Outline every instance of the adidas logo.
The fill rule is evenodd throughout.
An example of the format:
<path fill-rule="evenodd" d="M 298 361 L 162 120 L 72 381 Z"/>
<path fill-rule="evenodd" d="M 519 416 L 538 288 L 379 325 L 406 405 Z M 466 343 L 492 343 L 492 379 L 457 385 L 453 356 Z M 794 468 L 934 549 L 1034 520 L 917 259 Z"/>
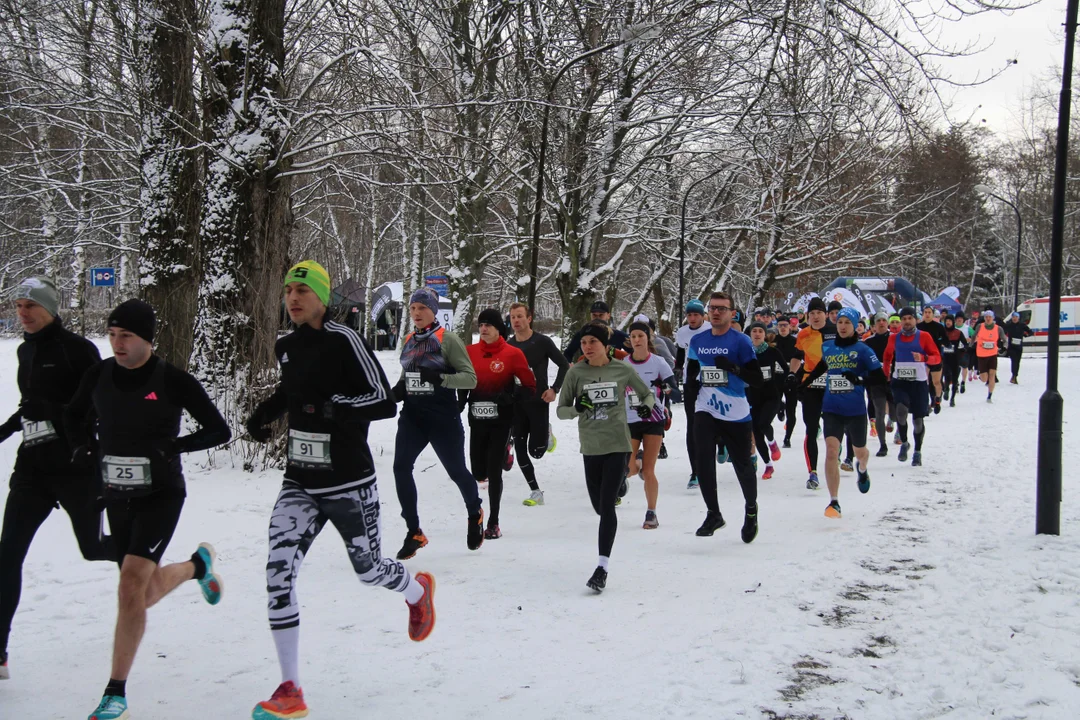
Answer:
<path fill-rule="evenodd" d="M 285 353 L 284 353 L 280 361 L 281 365 L 289 362 L 288 356 L 287 352 Z"/>
<path fill-rule="evenodd" d="M 155 392 L 152 391 L 147 395 L 143 398 L 146 400 L 158 400 L 158 397 Z"/>

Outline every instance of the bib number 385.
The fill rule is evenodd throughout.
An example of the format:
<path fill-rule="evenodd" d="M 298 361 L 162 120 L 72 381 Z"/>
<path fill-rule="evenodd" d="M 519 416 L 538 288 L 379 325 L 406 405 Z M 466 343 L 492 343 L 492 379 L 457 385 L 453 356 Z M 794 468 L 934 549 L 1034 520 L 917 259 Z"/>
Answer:
<path fill-rule="evenodd" d="M 330 444 L 330 434 L 324 433 L 312 433 L 290 430 L 288 448 L 288 463 L 298 468 L 322 470 L 331 469 Z"/>

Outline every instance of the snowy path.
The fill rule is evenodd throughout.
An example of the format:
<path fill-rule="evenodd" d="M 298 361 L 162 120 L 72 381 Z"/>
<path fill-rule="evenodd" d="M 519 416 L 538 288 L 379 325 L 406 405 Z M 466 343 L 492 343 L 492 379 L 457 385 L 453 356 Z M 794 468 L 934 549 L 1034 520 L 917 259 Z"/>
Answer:
<path fill-rule="evenodd" d="M 504 538 L 467 552 L 461 498 L 429 450 L 417 464 L 422 524 L 432 542 L 408 566 L 436 574 L 438 625 L 428 642 L 413 645 L 405 637 L 406 611 L 399 596 L 359 586 L 332 528 L 313 547 L 301 572 L 303 684 L 313 718 L 729 718 L 1080 718 L 1080 527 L 1070 481 L 1080 461 L 1075 429 L 1080 423 L 1080 359 L 1063 360 L 1066 455 L 1062 538 L 1034 537 L 1034 473 L 1037 407 L 1044 361 L 1025 359 L 1022 386 L 1003 385 L 989 407 L 979 384 L 930 421 L 922 469 L 889 459 L 871 458 L 872 492 L 859 496 L 852 473 L 843 475 L 841 522 L 822 517 L 828 494 L 804 490 L 805 468 L 800 449 L 788 450 L 772 480 L 761 483 L 761 533 L 748 547 L 738 539 L 741 499 L 731 468 L 721 469 L 721 502 L 731 524 L 710 540 L 693 536 L 704 512 L 699 496 L 687 490 L 682 414 L 678 411 L 668 445 L 672 457 L 660 463 L 659 531 L 641 530 L 645 499 L 636 484 L 622 509 L 607 592 L 597 598 L 583 586 L 596 562 L 596 521 L 584 491 L 574 425 L 554 420 L 559 450 L 539 463 L 546 507 L 522 507 L 528 489 L 518 470 L 510 472 L 502 516 Z M 281 475 L 248 475 L 236 468 L 199 469 L 206 455 L 188 459 L 189 499 L 166 560 L 183 560 L 201 539 L 215 543 L 227 588 L 224 602 L 214 609 L 203 603 L 194 585 L 183 586 L 153 610 L 128 693 L 134 719 L 242 718 L 278 684 L 277 664 L 265 618 L 264 573 L 267 519 Z M 0 683 L 0 719 L 85 718 L 108 678 L 116 576 L 112 566 L 82 562 L 66 519 L 56 513 L 41 530 L 27 561 L 24 594 L 11 639 L 13 680 Z M 391 474 L 395 422 L 371 428 L 382 493 L 385 550 L 395 552 L 404 534 Z M 0 413 L 15 408 L 13 341 L 0 343 Z M 0 447 L 0 467 L 10 467 L 17 447 L 15 438 Z M 379 354 L 392 379 L 398 373 L 393 358 Z"/>

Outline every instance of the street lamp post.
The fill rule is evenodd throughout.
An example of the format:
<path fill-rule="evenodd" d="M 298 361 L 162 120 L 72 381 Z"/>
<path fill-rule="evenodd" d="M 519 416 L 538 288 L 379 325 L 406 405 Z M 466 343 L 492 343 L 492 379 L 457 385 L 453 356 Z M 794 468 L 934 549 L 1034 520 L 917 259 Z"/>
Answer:
<path fill-rule="evenodd" d="M 1014 300 L 1013 309 L 1015 310 L 1019 305 L 1019 290 L 1022 232 L 1022 218 L 1019 209 L 1014 203 L 999 195 L 993 192 L 992 188 L 983 184 L 979 184 L 974 187 L 975 191 L 996 199 L 1009 206 L 1015 214 L 1017 223 L 1017 242 L 1016 259 L 1014 275 Z"/>
<path fill-rule="evenodd" d="M 681 207 L 681 214 L 679 248 L 679 313 L 685 306 L 685 247 L 686 213 L 689 196 L 693 189 L 706 180 L 712 178 L 727 168 L 723 166 L 692 182 L 687 189 L 684 194 Z"/>
<path fill-rule="evenodd" d="M 1036 534 L 1060 535 L 1060 509 L 1062 486 L 1062 429 L 1063 399 L 1058 390 L 1058 362 L 1060 326 L 1063 245 L 1071 99 L 1071 82 L 1079 0 L 1068 0 L 1065 27 L 1066 40 L 1061 91 L 1059 102 L 1059 120 L 1057 132 L 1053 196 L 1050 265 L 1049 329 L 1048 333 L 1046 389 L 1040 399 L 1037 472 L 1036 518 Z"/>

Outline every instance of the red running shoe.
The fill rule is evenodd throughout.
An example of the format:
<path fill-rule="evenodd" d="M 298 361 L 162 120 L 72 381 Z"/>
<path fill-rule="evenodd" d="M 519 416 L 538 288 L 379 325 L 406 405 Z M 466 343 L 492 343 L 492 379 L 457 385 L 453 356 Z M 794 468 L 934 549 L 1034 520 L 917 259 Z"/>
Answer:
<path fill-rule="evenodd" d="M 418 642 L 425 640 L 431 633 L 434 628 L 436 619 L 433 598 L 435 583 L 434 577 L 429 572 L 421 572 L 413 577 L 414 581 L 420 583 L 424 589 L 424 593 L 422 597 L 416 604 L 406 603 L 409 610 L 409 635 L 411 640 Z"/>

